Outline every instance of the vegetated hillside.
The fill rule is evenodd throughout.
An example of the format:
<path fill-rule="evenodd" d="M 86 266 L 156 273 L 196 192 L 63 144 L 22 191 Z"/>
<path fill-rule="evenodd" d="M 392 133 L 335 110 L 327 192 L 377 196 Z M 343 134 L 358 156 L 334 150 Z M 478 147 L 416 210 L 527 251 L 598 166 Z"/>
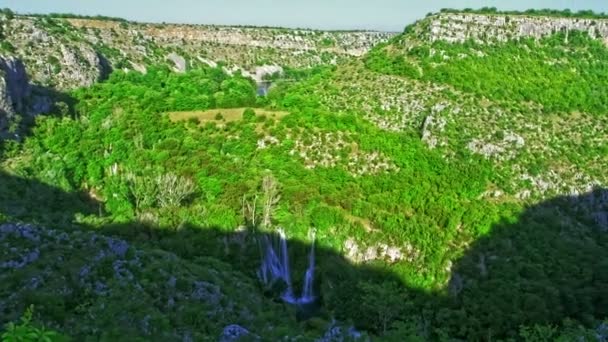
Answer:
<path fill-rule="evenodd" d="M 546 18 L 519 16 L 466 14 L 441 14 L 426 18 L 387 45 L 374 49 L 365 59 L 366 68 L 388 76 L 371 76 L 409 84 L 411 97 L 427 93 L 435 99 L 424 99 L 410 127 L 421 127 L 423 138 L 449 155 L 458 150 L 467 150 L 491 160 L 501 170 L 509 175 L 499 184 L 499 193 L 524 197 L 583 192 L 593 187 L 605 185 L 608 180 L 603 169 L 608 159 L 605 131 L 608 110 L 607 77 L 606 19 Z M 396 122 L 411 117 L 412 104 L 384 101 L 371 102 Z M 400 107 L 406 108 L 403 116 L 400 112 Z M 448 96 L 436 97 L 439 92 Z"/>
<path fill-rule="evenodd" d="M 9 252 L 2 255 L 2 295 L 0 310 L 6 318 L 13 319 L 13 313 L 22 311 L 29 305 L 34 305 L 37 314 L 41 315 L 48 324 L 78 341 L 95 336 L 105 339 L 131 340 L 143 335 L 165 340 L 216 340 L 230 321 L 238 332 L 240 326 L 266 326 L 268 331 L 259 331 L 263 336 L 281 338 L 281 332 L 298 331 L 289 309 L 263 296 L 254 280 L 215 258 L 201 257 L 194 260 L 185 260 L 161 249 L 139 249 L 122 240 L 90 232 L 43 229 L 28 225 L 2 224 L 0 228 L 0 240 Z M 282 327 L 275 333 L 265 321 L 270 321 Z"/>
<path fill-rule="evenodd" d="M 33 303 L 34 315 L 19 326 L 7 326 L 6 337 L 25 329 L 51 329 L 76 340 L 91 339 L 236 340 L 385 340 L 594 340 L 606 338 L 607 296 L 608 198 L 604 168 L 608 154 L 602 102 L 583 91 L 578 96 L 563 92 L 565 73 L 553 59 L 567 63 L 580 77 L 567 79 L 587 86 L 605 73 L 600 57 L 607 51 L 600 41 L 573 31 L 529 39 L 462 42 L 428 38 L 433 15 L 361 58 L 347 58 L 336 65 L 276 73 L 267 96 L 256 96 L 256 83 L 248 76 L 203 62 L 178 73 L 162 59 L 140 60 L 147 72 L 113 70 L 102 83 L 61 93 L 35 87 L 36 76 L 26 97 L 7 90 L 0 104 L 11 116 L 1 148 L 0 230 L 0 323 L 14 322 Z M 285 232 L 294 289 L 306 284 L 314 235 L 314 307 L 289 305 L 281 300 L 289 281 L 264 282 L 260 272 L 265 241 L 276 239 L 278 232 Z M 3 60 L 5 89 L 25 89 L 29 61 L 7 56 Z M 31 99 L 44 90 L 52 115 L 32 117 L 23 111 L 39 102 Z M 185 36 L 183 46 L 207 43 L 186 32 L 187 26 L 174 26 L 164 34 Z M 531 69 L 511 84 L 514 60 Z M 475 15 L 468 30 L 495 17 Z M 57 39 L 68 39 L 71 33 L 57 31 Z M 89 26 L 106 22 L 77 19 Z M 563 104 L 548 105 L 552 95 Z M 258 55 L 256 47 L 239 51 Z M 541 18 L 548 23 L 567 19 Z M 150 27 L 126 23 L 144 31 Z"/>
<path fill-rule="evenodd" d="M 230 70 L 240 69 L 255 72 L 256 67 L 267 65 L 279 65 L 283 67 L 306 67 L 334 63 L 349 57 L 362 55 L 374 45 L 391 37 L 392 33 L 356 31 L 324 31 L 270 28 L 161 24 L 147 24 L 108 19 L 65 18 L 53 16 L 18 16 L 0 15 L 3 39 L 0 49 L 1 54 L 19 56 L 27 66 L 30 77 L 36 84 L 61 89 L 69 89 L 75 86 L 87 86 L 106 76 L 112 70 L 134 70 L 145 72 L 147 66 L 162 64 L 171 65 L 177 72 L 201 66 L 222 63 Z"/>

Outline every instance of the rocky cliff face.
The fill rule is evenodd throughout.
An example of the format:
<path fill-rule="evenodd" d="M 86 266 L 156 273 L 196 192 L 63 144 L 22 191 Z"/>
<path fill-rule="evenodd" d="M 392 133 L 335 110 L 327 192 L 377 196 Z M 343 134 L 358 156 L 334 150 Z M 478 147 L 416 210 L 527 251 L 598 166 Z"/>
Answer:
<path fill-rule="evenodd" d="M 377 43 L 388 40 L 393 34 L 377 32 L 330 32 L 273 28 L 228 27 L 189 25 L 142 24 L 107 20 L 67 19 L 17 16 L 10 19 L 0 14 L 0 27 L 6 42 L 0 48 L 0 53 L 10 54 L 19 57 L 26 66 L 28 74 L 34 84 L 60 90 L 90 85 L 106 75 L 113 69 L 134 70 L 144 73 L 149 65 L 165 64 L 180 72 L 202 65 L 216 65 L 221 62 L 230 69 L 241 69 L 255 74 L 258 67 L 265 65 L 295 67 L 305 67 L 334 63 L 349 57 L 362 55 Z"/>
<path fill-rule="evenodd" d="M 25 99 L 30 95 L 30 90 L 24 64 L 20 60 L 13 57 L 4 57 L 0 55 L 0 130 L 5 129 L 9 120 L 14 114 L 25 110 Z"/>
<path fill-rule="evenodd" d="M 82 40 L 68 28 L 61 27 L 46 18 L 31 18 L 19 17 L 8 19 L 0 17 L 0 24 L 5 37 L 4 51 L 0 52 L 18 57 L 25 64 L 29 77 L 35 84 L 56 89 L 68 89 L 78 86 L 86 86 L 90 85 L 99 79 L 102 73 L 102 62 L 96 50 L 88 43 Z"/>
<path fill-rule="evenodd" d="M 462 14 L 450 14 L 433 15 L 429 20 L 430 27 L 424 27 L 423 35 L 430 41 L 444 40 L 450 42 L 463 42 L 469 39 L 482 43 L 496 41 L 503 42 L 511 39 L 526 38 L 530 37 L 538 39 L 556 33 L 576 30 L 588 32 L 590 36 L 602 40 L 608 44 L 608 20 L 596 19 L 541 17 L 518 15 L 514 16 L 504 15 Z"/>
<path fill-rule="evenodd" d="M 377 32 L 328 32 L 309 30 L 296 30 L 276 28 L 229 27 L 191 25 L 172 25 L 125 23 L 106 21 L 78 19 L 70 19 L 67 23 L 77 29 L 83 39 L 105 53 L 115 67 L 145 71 L 146 65 L 168 62 L 177 72 L 201 65 L 213 65 L 222 62 L 232 69 L 237 68 L 254 73 L 257 67 L 267 65 L 294 67 L 299 68 L 334 63 L 349 57 L 362 55 L 379 42 L 388 40 L 393 34 Z"/>
<path fill-rule="evenodd" d="M 68 19 L 69 23 L 89 35 L 96 37 L 87 37 L 94 41 L 115 42 L 121 38 L 136 37 L 140 39 L 139 43 L 148 43 L 153 42 L 161 46 L 183 47 L 183 44 L 200 46 L 211 45 L 237 46 L 249 48 L 263 48 L 285 50 L 323 52 L 359 56 L 368 51 L 370 47 L 380 41 L 390 38 L 394 34 L 390 33 L 367 31 L 324 31 L 275 28 L 237 27 L 224 26 L 145 24 L 132 23 L 128 24 L 115 22 L 83 19 Z"/>

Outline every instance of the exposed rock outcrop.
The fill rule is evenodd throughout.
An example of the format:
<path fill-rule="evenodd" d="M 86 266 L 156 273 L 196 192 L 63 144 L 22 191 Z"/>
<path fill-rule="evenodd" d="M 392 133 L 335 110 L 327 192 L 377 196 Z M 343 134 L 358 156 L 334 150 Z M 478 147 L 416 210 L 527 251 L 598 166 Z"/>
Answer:
<path fill-rule="evenodd" d="M 7 43 L 27 67 L 32 84 L 63 90 L 90 85 L 106 76 L 112 69 L 133 70 L 146 73 L 146 66 L 163 64 L 171 67 L 178 72 L 185 72 L 187 68 L 205 65 L 217 66 L 220 62 L 231 70 L 236 69 L 246 71 L 256 80 L 285 66 L 294 67 L 307 67 L 335 62 L 349 57 L 362 55 L 377 43 L 388 40 L 394 33 L 354 31 L 327 32 L 311 30 L 299 30 L 267 28 L 161 24 L 145 24 L 107 20 L 74 19 L 16 16 L 8 21 L 0 15 L 0 22 Z"/>
<path fill-rule="evenodd" d="M 14 113 L 14 108 L 13 110 L 12 100 L 9 95 L 8 90 L 8 85 L 4 77 L 0 77 L 0 132 L 7 128 L 8 120 Z"/>
<path fill-rule="evenodd" d="M 239 341 L 244 338 L 248 336 L 248 340 L 259 340 L 259 338 L 253 338 L 250 332 L 246 329 L 241 326 L 235 324 L 231 324 L 233 325 L 226 326 L 223 331 L 219 339 L 220 342 L 228 342 Z"/>
<path fill-rule="evenodd" d="M 264 65 L 255 68 L 255 73 L 251 75 L 255 81 L 259 83 L 263 81 L 265 77 L 270 76 L 276 74 L 282 74 L 284 69 L 280 66 L 276 65 Z"/>
<path fill-rule="evenodd" d="M 100 59 L 97 53 L 90 47 L 86 45 L 72 46 L 61 45 L 60 47 L 62 56 L 63 57 L 61 62 L 62 70 L 66 80 L 71 84 L 82 86 L 89 86 L 100 79 L 102 75 L 102 68 Z"/>
<path fill-rule="evenodd" d="M 15 113 L 23 112 L 25 109 L 25 99 L 29 96 L 30 90 L 24 64 L 19 59 L 12 57 L 6 57 L 0 56 L 0 130 L 5 129 L 8 121 Z"/>
<path fill-rule="evenodd" d="M 438 137 L 435 132 L 439 133 L 443 132 L 447 122 L 445 118 L 441 117 L 437 117 L 447 106 L 443 104 L 438 104 L 432 107 L 432 115 L 428 115 L 424 120 L 422 128 L 422 136 L 421 140 L 431 149 L 432 149 L 438 146 L 442 146 L 446 144 L 444 141 L 440 142 Z"/>
<path fill-rule="evenodd" d="M 352 238 L 350 238 L 344 242 L 344 251 L 348 259 L 355 263 L 368 262 L 376 260 L 383 260 L 390 263 L 396 263 L 401 261 L 414 262 L 419 258 L 421 252 L 412 245 L 406 242 L 401 246 L 390 245 L 383 243 L 378 243 L 368 246 L 363 246 L 358 243 Z"/>
<path fill-rule="evenodd" d="M 91 85 L 102 77 L 105 69 L 103 62 L 93 45 L 79 38 L 73 27 L 62 23 L 62 21 L 45 18 L 34 18 L 18 16 L 8 21 L 0 21 L 3 26 L 4 38 L 13 50 L 11 54 L 19 58 L 27 68 L 27 73 L 31 82 L 40 86 L 53 88 L 59 90 L 71 89 L 75 87 Z"/>
<path fill-rule="evenodd" d="M 186 60 L 181 56 L 175 53 L 172 53 L 167 56 L 168 59 L 174 63 L 174 70 L 182 73 L 186 71 Z"/>
<path fill-rule="evenodd" d="M 559 32 L 578 31 L 587 31 L 591 37 L 602 40 L 608 44 L 608 20 L 602 19 L 569 18 L 547 17 L 540 17 L 521 15 L 490 15 L 465 13 L 461 14 L 447 14 L 443 13 L 432 17 L 427 35 L 430 41 L 440 40 L 457 43 L 472 39 L 479 43 L 486 43 L 494 41 L 503 42 L 513 39 L 526 38 L 532 38 L 539 39 Z"/>
<path fill-rule="evenodd" d="M 354 341 L 362 340 L 365 341 L 369 341 L 369 338 L 364 338 L 360 332 L 356 330 L 353 326 L 348 327 L 339 324 L 339 322 L 333 321 L 331 325 L 327 329 L 323 336 L 315 340 L 315 342 L 331 342 Z"/>
<path fill-rule="evenodd" d="M 1 109 L 8 113 L 20 112 L 24 111 L 24 100 L 30 93 L 27 74 L 23 62 L 15 57 L 6 57 L 0 56 L 0 70 L 3 81 L 3 87 L 4 91 L 0 92 L 0 95 L 2 103 L 0 106 Z"/>

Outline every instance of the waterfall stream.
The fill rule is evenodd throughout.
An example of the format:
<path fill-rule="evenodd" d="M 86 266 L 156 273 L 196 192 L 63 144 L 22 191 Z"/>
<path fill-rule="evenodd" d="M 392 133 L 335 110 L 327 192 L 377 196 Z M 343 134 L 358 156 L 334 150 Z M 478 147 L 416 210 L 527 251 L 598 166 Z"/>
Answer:
<path fill-rule="evenodd" d="M 286 287 L 281 296 L 284 301 L 291 304 L 306 304 L 314 302 L 316 298 L 314 294 L 315 251 L 314 246 L 315 239 L 314 232 L 312 232 L 312 242 L 308 260 L 308 266 L 305 273 L 303 289 L 299 296 L 294 293 L 291 277 L 286 235 L 284 231 L 280 228 L 278 242 L 275 238 L 273 242 L 268 236 L 264 236 L 262 248 L 262 263 L 258 274 L 262 282 L 267 285 L 272 285 L 278 280 L 283 281 Z"/>

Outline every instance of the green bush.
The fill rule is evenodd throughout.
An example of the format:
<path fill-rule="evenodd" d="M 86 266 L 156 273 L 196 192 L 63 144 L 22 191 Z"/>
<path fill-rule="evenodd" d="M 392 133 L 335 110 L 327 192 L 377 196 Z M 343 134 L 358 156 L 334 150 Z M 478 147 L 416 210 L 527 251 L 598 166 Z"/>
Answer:
<path fill-rule="evenodd" d="M 37 327 L 32 323 L 33 310 L 33 306 L 30 306 L 23 315 L 20 323 L 8 323 L 5 330 L 6 330 L 1 336 L 3 342 L 42 342 L 63 341 L 67 340 L 56 332 Z"/>
<path fill-rule="evenodd" d="M 250 108 L 248 108 L 244 110 L 243 115 L 243 120 L 246 122 L 254 122 L 256 118 L 256 114 L 254 110 Z"/>
<path fill-rule="evenodd" d="M 0 44 L 0 49 L 10 53 L 14 53 L 16 50 L 14 46 L 9 42 L 5 40 L 3 40 Z"/>

